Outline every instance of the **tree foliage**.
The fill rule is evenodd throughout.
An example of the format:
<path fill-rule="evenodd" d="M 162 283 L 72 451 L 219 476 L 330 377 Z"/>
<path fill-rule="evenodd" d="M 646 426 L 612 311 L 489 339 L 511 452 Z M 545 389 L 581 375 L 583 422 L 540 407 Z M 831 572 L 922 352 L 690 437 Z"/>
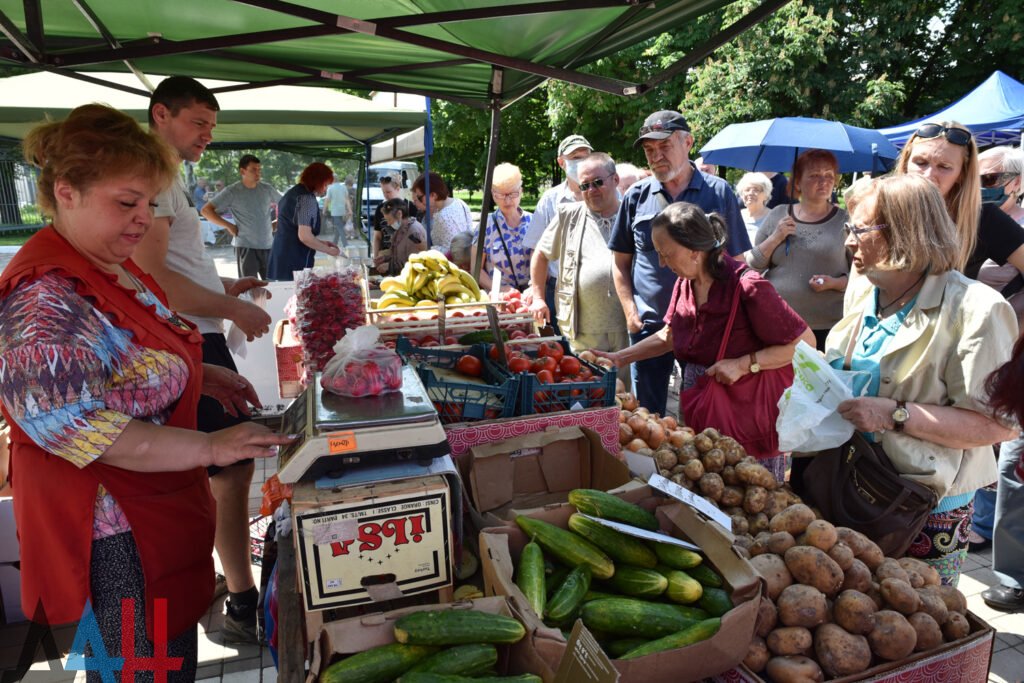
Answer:
<path fill-rule="evenodd" d="M 194 167 L 194 178 L 207 178 L 212 186 L 216 180 L 222 180 L 228 185 L 240 179 L 238 162 L 243 154 L 252 154 L 260 159 L 262 179 L 283 193 L 296 184 L 302 171 L 313 161 L 322 161 L 332 168 L 336 177 L 344 178 L 348 174 L 357 174 L 359 166 L 358 162 L 353 160 L 337 160 L 301 155 L 286 151 L 271 149 L 236 150 L 208 149 Z"/>

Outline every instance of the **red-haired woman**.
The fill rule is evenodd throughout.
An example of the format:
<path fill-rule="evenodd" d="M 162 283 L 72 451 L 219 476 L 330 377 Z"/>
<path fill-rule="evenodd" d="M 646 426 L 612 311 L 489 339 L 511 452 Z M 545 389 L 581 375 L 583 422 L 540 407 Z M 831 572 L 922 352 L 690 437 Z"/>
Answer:
<path fill-rule="evenodd" d="M 269 260 L 268 275 L 271 280 L 294 280 L 293 273 L 313 265 L 316 250 L 335 256 L 341 252 L 336 244 L 319 239 L 321 215 L 316 197 L 324 195 L 334 179 L 334 174 L 328 166 L 320 162 L 314 162 L 305 168 L 300 176 L 298 184 L 286 192 L 278 204 L 278 224 Z"/>

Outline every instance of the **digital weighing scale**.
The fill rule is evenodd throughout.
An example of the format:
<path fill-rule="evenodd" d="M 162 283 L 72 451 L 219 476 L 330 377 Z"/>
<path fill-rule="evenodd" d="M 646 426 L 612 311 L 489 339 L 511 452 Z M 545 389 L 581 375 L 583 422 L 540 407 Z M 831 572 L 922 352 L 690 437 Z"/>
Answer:
<path fill-rule="evenodd" d="M 337 476 L 348 466 L 361 464 L 408 460 L 429 461 L 449 454 L 449 445 L 436 411 L 415 369 L 405 364 L 402 369 L 403 386 L 401 390 L 374 397 L 352 398 L 340 396 L 322 389 L 319 372 L 312 382 L 285 411 L 282 420 L 282 433 L 299 435 L 294 442 L 280 450 L 278 476 L 282 483 L 294 483 L 302 479 L 315 479 L 325 475 Z"/>

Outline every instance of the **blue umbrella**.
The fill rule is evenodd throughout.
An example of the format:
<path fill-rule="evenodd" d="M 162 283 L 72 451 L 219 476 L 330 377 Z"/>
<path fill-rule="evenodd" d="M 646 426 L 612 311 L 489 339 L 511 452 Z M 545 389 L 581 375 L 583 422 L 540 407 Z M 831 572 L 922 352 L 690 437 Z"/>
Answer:
<path fill-rule="evenodd" d="M 798 154 L 811 149 L 823 149 L 832 152 L 837 158 L 841 172 L 867 171 L 880 172 L 890 169 L 898 155 L 898 150 L 878 131 L 820 119 L 799 117 L 784 117 L 759 121 L 729 125 L 712 138 L 700 151 L 705 163 L 755 171 L 789 172 Z"/>

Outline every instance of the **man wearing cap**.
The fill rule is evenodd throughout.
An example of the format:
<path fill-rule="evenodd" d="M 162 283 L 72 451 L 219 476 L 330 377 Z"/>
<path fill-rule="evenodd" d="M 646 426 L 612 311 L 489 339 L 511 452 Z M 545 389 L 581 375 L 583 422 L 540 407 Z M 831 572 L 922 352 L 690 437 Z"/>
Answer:
<path fill-rule="evenodd" d="M 694 140 L 685 118 L 676 111 L 658 111 L 647 117 L 633 146 L 642 146 L 653 175 L 634 184 L 623 198 L 608 246 L 614 253 L 613 276 L 617 293 L 625 315 L 631 341 L 635 344 L 662 329 L 676 277 L 669 268 L 661 266 L 651 238 L 651 220 L 671 203 L 683 201 L 697 205 L 708 213 L 716 212 L 723 216 L 728 226 L 727 251 L 734 256 L 751 248 L 734 192 L 725 180 L 702 173 L 688 158 Z M 669 380 L 674 364 L 672 352 L 659 357 L 638 362 L 633 373 L 634 391 L 640 404 L 652 412 L 665 413 Z"/>
<path fill-rule="evenodd" d="M 578 185 L 577 167 L 580 161 L 592 153 L 593 147 L 586 138 L 578 134 L 573 134 L 563 139 L 558 146 L 557 164 L 566 172 L 566 180 L 546 191 L 538 201 L 529 226 L 523 241 L 524 248 L 536 249 L 542 235 L 555 216 L 557 206 L 564 203 L 580 202 L 583 198 Z M 554 296 L 556 279 L 558 274 L 558 261 L 551 261 L 548 265 L 548 276 L 545 289 L 545 301 L 549 310 L 555 310 Z M 559 329 L 556 320 L 552 319 L 551 325 L 557 335 Z"/>

